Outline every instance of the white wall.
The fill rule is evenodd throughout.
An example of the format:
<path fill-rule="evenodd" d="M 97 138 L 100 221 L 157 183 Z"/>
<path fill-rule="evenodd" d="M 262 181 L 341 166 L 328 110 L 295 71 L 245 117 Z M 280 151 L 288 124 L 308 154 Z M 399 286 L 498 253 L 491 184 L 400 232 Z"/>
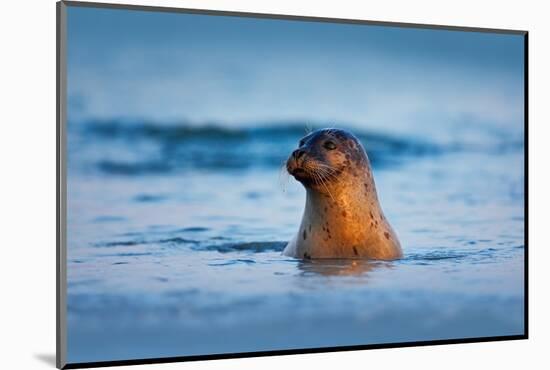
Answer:
<path fill-rule="evenodd" d="M 1 290 L 0 337 L 2 341 L 0 364 L 1 368 L 52 368 L 55 349 L 55 0 L 12 1 L 3 2 L 0 25 L 1 51 L 0 85 L 2 90 L 0 152 L 2 174 L 0 247 L 4 252 L 0 260 Z M 545 91 L 549 84 L 550 48 L 548 13 L 542 1 L 469 1 L 390 0 L 367 2 L 344 0 L 331 2 L 287 0 L 267 1 L 240 0 L 128 1 L 137 4 L 287 14 L 498 28 L 526 29 L 530 31 L 530 188 L 530 340 L 522 341 L 320 354 L 158 365 L 147 367 L 163 369 L 237 369 L 314 367 L 330 369 L 394 368 L 398 366 L 428 369 L 496 368 L 501 369 L 540 368 L 548 364 L 546 352 L 550 338 L 548 316 L 550 312 L 547 283 L 550 278 L 546 261 L 549 257 L 548 218 L 544 210 L 549 207 L 548 140 L 550 118 L 548 113 L 549 97 Z"/>

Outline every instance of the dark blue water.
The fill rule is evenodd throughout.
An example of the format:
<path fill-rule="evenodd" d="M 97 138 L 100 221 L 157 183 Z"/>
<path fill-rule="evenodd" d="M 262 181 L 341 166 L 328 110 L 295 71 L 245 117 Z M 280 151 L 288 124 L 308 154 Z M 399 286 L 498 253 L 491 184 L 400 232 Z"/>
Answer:
<path fill-rule="evenodd" d="M 363 142 L 372 161 L 381 204 L 399 236 L 406 256 L 402 260 L 390 262 L 351 260 L 303 261 L 281 256 L 282 249 L 298 228 L 306 196 L 303 188 L 282 171 L 282 164 L 305 131 L 305 122 L 281 122 L 228 128 L 222 124 L 200 125 L 131 121 L 69 123 L 68 144 L 68 362 L 77 362 L 207 354 L 522 334 L 524 309 L 524 184 L 523 135 L 480 126 L 476 128 L 456 126 L 448 139 L 393 135 L 356 127 L 352 129 Z"/>

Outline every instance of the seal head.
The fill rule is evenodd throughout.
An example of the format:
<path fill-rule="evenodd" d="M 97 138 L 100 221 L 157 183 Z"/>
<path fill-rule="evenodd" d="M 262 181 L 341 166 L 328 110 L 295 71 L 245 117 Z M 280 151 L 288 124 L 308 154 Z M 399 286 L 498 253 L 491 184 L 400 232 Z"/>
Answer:
<path fill-rule="evenodd" d="M 363 167 L 368 161 L 365 151 L 361 144 L 354 135 L 344 130 L 326 129 L 314 131 L 299 141 L 299 148 L 292 152 L 291 156 L 287 159 L 287 170 L 295 179 L 303 184 L 306 188 L 319 189 L 321 192 L 325 186 L 345 179 L 339 178 L 346 176 L 341 176 L 346 170 L 351 171 L 353 167 Z M 326 187 L 324 190 L 329 192 Z"/>
<path fill-rule="evenodd" d="M 383 213 L 379 203 L 369 160 L 365 150 L 359 140 L 350 132 L 339 129 L 323 129 L 314 131 L 300 140 L 298 148 L 292 152 L 287 161 L 287 171 L 306 188 L 306 205 L 299 231 L 282 252 L 286 255 L 301 258 L 347 258 L 394 259 L 402 256 L 401 246 L 395 233 Z"/>

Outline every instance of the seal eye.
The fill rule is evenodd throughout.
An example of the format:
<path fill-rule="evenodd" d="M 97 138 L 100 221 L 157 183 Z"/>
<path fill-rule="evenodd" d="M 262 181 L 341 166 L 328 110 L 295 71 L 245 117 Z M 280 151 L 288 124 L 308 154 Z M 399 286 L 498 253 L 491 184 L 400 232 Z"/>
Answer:
<path fill-rule="evenodd" d="M 324 148 L 328 150 L 332 150 L 336 149 L 336 144 L 334 142 L 330 141 L 326 141 L 323 145 Z"/>
<path fill-rule="evenodd" d="M 304 145 L 305 141 L 306 140 L 302 139 L 299 141 L 299 147 L 302 147 Z"/>

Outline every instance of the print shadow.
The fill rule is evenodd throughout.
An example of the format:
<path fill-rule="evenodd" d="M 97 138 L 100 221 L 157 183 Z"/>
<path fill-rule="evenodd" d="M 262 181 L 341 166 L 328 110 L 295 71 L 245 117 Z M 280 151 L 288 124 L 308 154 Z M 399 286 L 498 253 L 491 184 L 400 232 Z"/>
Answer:
<path fill-rule="evenodd" d="M 35 354 L 34 357 L 44 363 L 49 366 L 54 367 L 56 366 L 56 355 L 52 353 L 43 353 L 41 354 Z"/>

